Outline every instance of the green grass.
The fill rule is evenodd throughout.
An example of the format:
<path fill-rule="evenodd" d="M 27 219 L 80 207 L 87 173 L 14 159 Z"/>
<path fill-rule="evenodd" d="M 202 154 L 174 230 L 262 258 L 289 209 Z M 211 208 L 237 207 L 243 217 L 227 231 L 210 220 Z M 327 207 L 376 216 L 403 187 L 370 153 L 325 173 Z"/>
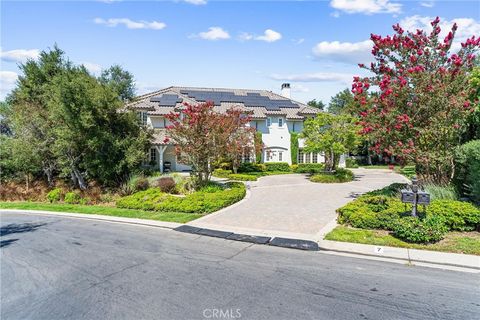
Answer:
<path fill-rule="evenodd" d="M 402 241 L 394 237 L 387 231 L 358 229 L 342 226 L 338 226 L 324 237 L 328 240 L 376 245 L 397 247 L 406 248 L 437 251 L 480 255 L 480 233 L 475 231 L 471 232 L 449 232 L 444 239 L 436 243 L 430 244 L 414 244 Z"/>
<path fill-rule="evenodd" d="M 163 212 L 149 211 L 126 209 L 95 205 L 83 205 L 61 204 L 56 204 L 33 202 L 0 202 L 0 209 L 12 209 L 35 210 L 41 210 L 59 212 L 64 212 L 88 214 L 93 214 L 133 218 L 157 220 L 170 222 L 185 223 L 201 217 L 201 214 L 197 214 L 174 212 Z"/>

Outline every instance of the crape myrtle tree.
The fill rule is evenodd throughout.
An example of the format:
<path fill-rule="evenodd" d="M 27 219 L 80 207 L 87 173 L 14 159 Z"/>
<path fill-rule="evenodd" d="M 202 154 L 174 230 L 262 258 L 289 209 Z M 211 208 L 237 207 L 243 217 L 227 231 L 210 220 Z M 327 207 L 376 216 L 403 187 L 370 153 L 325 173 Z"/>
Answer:
<path fill-rule="evenodd" d="M 69 61 L 62 50 L 55 46 L 52 50 L 41 52 L 38 60 L 29 60 L 20 66 L 22 74 L 19 78 L 17 86 L 7 98 L 11 110 L 8 114 L 8 122 L 12 131 L 12 146 L 10 153 L 14 159 L 3 159 L 4 163 L 17 164 L 18 169 L 33 175 L 34 166 L 21 165 L 21 161 L 10 160 L 31 159 L 31 164 L 36 164 L 37 174 L 44 173 L 49 184 L 53 184 L 55 178 L 60 177 L 70 179 L 75 188 L 86 189 L 90 181 L 96 181 L 103 185 L 114 186 L 122 182 L 142 161 L 149 145 L 150 133 L 142 129 L 133 112 L 124 109 L 123 103 L 116 91 L 112 89 L 111 84 L 102 83 L 82 66 L 76 66 Z"/>
<path fill-rule="evenodd" d="M 358 146 L 359 140 L 358 132 L 359 128 L 356 124 L 357 119 L 347 114 L 334 115 L 329 113 L 319 113 L 316 117 L 306 120 L 300 137 L 305 139 L 305 145 L 304 150 L 307 152 L 324 152 L 325 156 L 325 169 L 329 171 L 335 170 L 340 160 L 340 156 L 354 149 Z"/>
<path fill-rule="evenodd" d="M 439 38 L 440 29 L 439 24 L 440 20 L 438 16 L 432 23 L 432 31 L 428 34 L 420 29 L 415 32 L 404 31 L 398 24 L 393 26 L 395 34 L 391 36 L 370 35 L 374 45 L 372 51 L 374 60 L 369 67 L 359 66 L 372 72 L 374 76 L 362 78 L 355 77 L 352 86 L 358 113 L 360 117 L 361 133 L 373 142 L 372 149 L 375 153 L 394 157 L 403 162 L 413 162 L 424 179 L 436 182 L 448 182 L 453 174 L 453 147 L 459 144 L 466 127 L 466 120 L 473 110 L 472 104 L 469 100 L 468 79 L 475 62 L 475 51 L 479 48 L 480 40 L 474 36 L 468 38 L 457 53 L 450 52 L 457 27 L 455 23 L 444 39 Z M 372 86 L 378 93 L 371 95 Z"/>
<path fill-rule="evenodd" d="M 247 153 L 253 153 L 255 143 L 253 143 L 255 131 L 246 126 L 251 119 L 239 110 L 231 109 L 224 113 L 215 112 L 213 102 L 206 102 L 197 104 L 185 104 L 182 112 L 173 112 L 165 117 L 172 123 L 167 128 L 168 136 L 165 140 L 165 144 L 170 141 L 175 144 L 177 154 L 192 167 L 192 177 L 195 187 L 200 187 L 206 184 L 210 180 L 213 169 L 213 164 L 225 159 L 232 161 L 234 167 L 238 168 L 241 155 Z"/>

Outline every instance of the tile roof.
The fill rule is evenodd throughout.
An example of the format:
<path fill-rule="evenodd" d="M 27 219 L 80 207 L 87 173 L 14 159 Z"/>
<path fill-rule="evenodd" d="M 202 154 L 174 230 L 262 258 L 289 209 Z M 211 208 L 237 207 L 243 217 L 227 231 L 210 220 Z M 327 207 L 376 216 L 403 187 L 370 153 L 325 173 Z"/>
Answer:
<path fill-rule="evenodd" d="M 306 115 L 314 115 L 322 111 L 297 101 L 286 98 L 278 94 L 265 90 L 234 89 L 222 88 L 182 87 L 169 87 L 164 89 L 145 94 L 138 97 L 132 102 L 126 105 L 126 107 L 138 110 L 146 110 L 150 116 L 165 115 L 173 111 L 179 111 L 184 107 L 184 103 L 196 103 L 200 102 L 194 99 L 195 95 L 208 99 L 211 95 L 212 100 L 216 99 L 217 103 L 213 109 L 219 112 L 224 112 L 231 108 L 239 108 L 245 111 L 250 111 L 253 118 L 261 119 L 265 118 L 269 115 L 285 115 L 287 119 L 295 119 L 300 120 L 304 119 Z M 265 104 L 267 105 L 253 106 L 258 101 L 259 104 Z M 238 100 L 237 102 L 233 101 L 226 101 L 222 99 Z M 175 94 L 179 99 L 171 99 Z M 246 102 L 250 106 L 245 106 Z"/>

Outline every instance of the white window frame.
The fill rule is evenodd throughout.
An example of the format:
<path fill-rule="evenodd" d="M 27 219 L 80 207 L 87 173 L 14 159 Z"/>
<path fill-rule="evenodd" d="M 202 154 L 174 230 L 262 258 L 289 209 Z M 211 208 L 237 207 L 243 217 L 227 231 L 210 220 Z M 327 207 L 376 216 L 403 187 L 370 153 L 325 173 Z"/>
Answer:
<path fill-rule="evenodd" d="M 312 163 L 318 163 L 318 153 L 313 153 L 312 156 Z"/>
<path fill-rule="evenodd" d="M 267 117 L 266 122 L 267 127 L 270 127 L 272 124 L 272 118 L 271 117 Z"/>
<path fill-rule="evenodd" d="M 283 153 L 284 152 L 280 151 L 278 153 L 278 161 L 281 162 L 283 161 Z"/>
<path fill-rule="evenodd" d="M 283 127 L 284 122 L 283 119 L 284 118 L 278 118 L 278 125 L 279 127 Z"/>
<path fill-rule="evenodd" d="M 305 163 L 311 163 L 311 153 L 306 153 L 305 156 Z"/>
<path fill-rule="evenodd" d="M 300 163 L 304 163 L 305 155 L 303 151 L 303 149 L 299 149 L 298 153 L 298 157 L 297 162 Z"/>
<path fill-rule="evenodd" d="M 157 157 L 156 148 L 150 148 L 150 162 L 155 162 L 156 164 L 157 160 Z"/>

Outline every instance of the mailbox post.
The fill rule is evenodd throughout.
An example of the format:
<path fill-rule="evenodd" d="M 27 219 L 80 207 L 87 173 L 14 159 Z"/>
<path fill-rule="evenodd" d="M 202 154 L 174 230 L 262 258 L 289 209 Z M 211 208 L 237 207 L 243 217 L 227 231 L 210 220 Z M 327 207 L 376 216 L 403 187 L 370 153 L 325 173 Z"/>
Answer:
<path fill-rule="evenodd" d="M 419 191 L 418 181 L 415 175 L 412 179 L 412 184 L 410 187 L 411 190 L 405 189 L 401 191 L 401 199 L 403 203 L 412 203 L 412 216 L 417 217 L 417 205 L 420 204 L 425 206 L 430 204 L 430 196 L 427 192 L 423 191 Z"/>

